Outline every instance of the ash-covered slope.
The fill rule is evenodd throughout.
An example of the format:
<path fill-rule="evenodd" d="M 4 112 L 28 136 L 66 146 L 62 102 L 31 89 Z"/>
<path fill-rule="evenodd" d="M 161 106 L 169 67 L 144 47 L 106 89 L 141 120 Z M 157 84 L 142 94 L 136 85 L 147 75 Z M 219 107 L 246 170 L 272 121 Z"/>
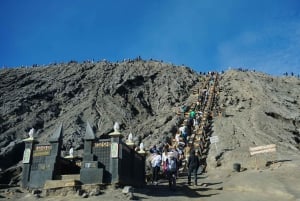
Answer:
<path fill-rule="evenodd" d="M 82 138 L 85 133 L 86 121 L 90 122 L 98 138 L 105 138 L 112 130 L 114 122 L 118 121 L 121 125 L 121 130 L 125 137 L 132 131 L 137 144 L 142 140 L 146 147 L 167 140 L 176 130 L 176 120 L 175 110 L 184 103 L 188 105 L 195 100 L 195 96 L 191 95 L 191 89 L 199 83 L 199 74 L 186 67 L 172 65 L 154 61 L 135 60 L 119 63 L 100 62 L 96 63 L 80 63 L 73 62 L 45 67 L 9 69 L 1 69 L 0 77 L 0 168 L 4 170 L 22 160 L 24 145 L 21 140 L 27 137 L 28 130 L 33 127 L 37 130 L 37 138 L 41 141 L 47 141 L 57 125 L 62 122 L 64 127 L 64 150 L 73 145 L 76 150 L 82 150 L 83 146 Z M 244 167 L 250 168 L 255 164 L 249 155 L 249 147 L 271 144 L 277 144 L 277 159 L 283 160 L 299 155 L 300 129 L 300 80 L 295 77 L 273 77 L 265 74 L 253 72 L 244 72 L 233 70 L 222 75 L 219 84 L 220 92 L 218 102 L 222 115 L 214 117 L 213 128 L 213 135 L 219 136 L 218 153 L 214 146 L 210 147 L 208 158 L 208 171 L 217 165 L 216 155 L 218 159 L 218 168 L 225 168 L 232 169 L 232 163 L 239 162 Z M 13 170 L 8 170 L 10 177 L 21 170 L 15 166 Z M 5 178 L 6 181 L 13 178 Z"/>
<path fill-rule="evenodd" d="M 222 115 L 214 119 L 214 135 L 219 136 L 220 141 L 218 144 L 218 153 L 213 145 L 210 150 L 208 167 L 213 168 L 217 165 L 215 158 L 217 155 L 219 168 L 232 168 L 232 163 L 239 162 L 246 168 L 250 168 L 255 166 L 254 158 L 250 158 L 249 147 L 260 146 L 270 144 L 277 144 L 277 152 L 274 154 L 270 153 L 265 155 L 261 153 L 262 161 L 271 160 L 287 160 L 299 155 L 300 145 L 300 80 L 295 77 L 273 77 L 265 74 L 249 71 L 245 72 L 234 70 L 224 73 L 220 82 L 220 97 L 219 104 L 221 107 Z"/>
<path fill-rule="evenodd" d="M 24 146 L 21 140 L 27 137 L 28 130 L 33 127 L 37 130 L 37 138 L 41 141 L 47 141 L 57 125 L 62 121 L 64 129 L 64 145 L 66 149 L 70 146 L 74 146 L 78 150 L 83 147 L 82 138 L 85 133 L 86 122 L 89 121 L 98 137 L 104 137 L 113 130 L 113 125 L 116 121 L 120 123 L 122 132 L 126 137 L 131 131 L 138 142 L 142 139 L 146 146 L 156 143 L 171 135 L 176 120 L 174 113 L 176 107 L 188 98 L 191 88 L 198 82 L 199 74 L 186 67 L 180 67 L 154 61 L 135 60 L 119 63 L 102 62 L 94 63 L 81 63 L 71 62 L 67 64 L 59 64 L 46 67 L 7 69 L 0 71 L 0 94 L 1 98 L 0 129 L 0 168 L 5 169 L 21 160 Z"/>

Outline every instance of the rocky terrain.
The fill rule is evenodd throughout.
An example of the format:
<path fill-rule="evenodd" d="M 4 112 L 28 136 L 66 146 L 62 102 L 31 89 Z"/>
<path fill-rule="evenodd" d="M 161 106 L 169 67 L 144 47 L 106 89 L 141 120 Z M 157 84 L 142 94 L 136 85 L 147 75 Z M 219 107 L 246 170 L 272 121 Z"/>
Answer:
<path fill-rule="evenodd" d="M 174 133 L 176 119 L 174 115 L 175 110 L 189 97 L 191 89 L 199 80 L 199 75 L 189 68 L 176 66 L 155 61 L 145 61 L 137 59 L 118 63 L 102 62 L 92 63 L 88 62 L 78 63 L 73 61 L 66 64 L 57 64 L 44 67 L 5 69 L 0 71 L 0 94 L 1 98 L 0 129 L 0 168 L 4 170 L 21 162 L 24 145 L 21 140 L 28 137 L 28 133 L 31 128 L 35 128 L 38 141 L 47 141 L 59 123 L 63 123 L 64 134 L 63 138 L 64 144 L 63 150 L 68 150 L 72 146 L 80 153 L 83 147 L 83 137 L 85 133 L 86 122 L 89 121 L 92 126 L 97 137 L 104 138 L 112 131 L 114 122 L 119 122 L 122 132 L 125 137 L 132 131 L 137 146 L 143 140 L 146 147 L 168 140 Z"/>
<path fill-rule="evenodd" d="M 249 147 L 261 146 L 271 144 L 276 144 L 277 148 L 276 155 L 268 159 L 275 159 L 284 160 L 299 155 L 300 145 L 300 80 L 295 77 L 274 77 L 261 73 L 233 71 L 229 71 L 224 74 L 220 83 L 220 95 L 219 104 L 223 113 L 214 119 L 214 135 L 218 136 L 221 142 L 219 144 L 219 153 L 217 153 L 215 148 L 210 150 L 211 156 L 210 160 L 211 164 L 207 167 L 214 167 L 216 162 L 214 156 L 218 156 L 218 160 L 221 165 L 220 168 L 227 168 L 232 167 L 232 161 L 238 162 L 246 167 L 250 167 L 254 165 L 254 159 L 249 158 Z"/>
<path fill-rule="evenodd" d="M 135 143 L 144 142 L 146 147 L 169 140 L 175 132 L 176 117 L 175 112 L 183 104 L 189 104 L 193 101 L 192 88 L 198 85 L 202 76 L 189 68 L 182 66 L 176 66 L 155 61 L 145 61 L 138 59 L 118 63 L 102 62 L 93 63 L 89 62 L 84 63 L 70 62 L 66 64 L 56 64 L 45 67 L 6 69 L 0 70 L 0 113 L 0 165 L 1 171 L 0 178 L 1 184 L 18 185 L 24 146 L 21 140 L 25 138 L 30 128 L 34 127 L 37 131 L 36 136 L 40 141 L 46 140 L 51 135 L 58 123 L 62 122 L 64 129 L 64 151 L 73 145 L 79 154 L 82 149 L 82 138 L 84 134 L 86 122 L 90 122 L 98 138 L 106 138 L 111 131 L 115 120 L 120 123 L 122 132 L 126 137 L 131 131 L 135 138 Z M 215 111 L 213 121 L 213 136 L 219 136 L 219 142 L 215 145 L 211 144 L 207 160 L 207 171 L 202 177 L 202 181 L 207 183 L 208 187 L 186 188 L 184 181 L 179 186 L 179 191 L 174 195 L 163 190 L 161 192 L 151 189 L 137 190 L 136 195 L 138 199 L 157 200 L 212 200 L 279 200 L 300 200 L 300 194 L 300 174 L 299 170 L 300 160 L 299 152 L 300 148 L 300 80 L 294 76 L 276 77 L 257 72 L 230 70 L 221 75 L 221 79 L 219 84 L 218 107 Z M 268 144 L 276 144 L 276 152 L 257 155 L 250 157 L 249 148 Z M 115 192 L 102 195 L 107 200 L 124 200 L 123 196 Z M 233 163 L 240 163 L 242 168 L 240 173 L 232 173 Z M 33 195 L 29 195 L 19 200 L 31 200 Z M 65 200 L 64 197 L 52 199 Z M 80 199 L 74 195 L 71 199 Z M 3 198 L 10 197 L 4 194 Z M 95 197 L 88 200 L 99 199 Z"/>

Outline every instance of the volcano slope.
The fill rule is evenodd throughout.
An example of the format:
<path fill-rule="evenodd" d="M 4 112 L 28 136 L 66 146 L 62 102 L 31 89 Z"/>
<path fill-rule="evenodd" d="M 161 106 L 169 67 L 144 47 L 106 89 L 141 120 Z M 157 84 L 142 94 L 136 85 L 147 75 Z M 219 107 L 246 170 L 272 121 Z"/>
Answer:
<path fill-rule="evenodd" d="M 21 162 L 24 149 L 23 139 L 28 137 L 29 130 L 33 127 L 36 131 L 36 138 L 41 142 L 46 142 L 59 123 L 63 123 L 64 134 L 63 139 L 63 150 L 67 151 L 72 145 L 80 156 L 83 146 L 83 139 L 87 120 L 92 125 L 97 138 L 107 138 L 109 133 L 113 131 L 113 122 L 119 122 L 122 133 L 125 137 L 132 131 L 136 145 L 143 141 L 146 148 L 170 139 L 174 132 L 176 120 L 174 113 L 181 103 L 187 100 L 191 89 L 199 80 L 199 74 L 186 67 L 163 63 L 156 61 L 145 61 L 138 59 L 117 63 L 103 62 L 91 63 L 87 62 L 83 63 L 72 62 L 52 65 L 44 67 L 5 69 L 0 70 L 0 149 L 0 167 L 2 171 L 2 183 L 16 184 L 20 179 L 16 178 L 11 182 L 9 177 L 3 175 L 8 168 Z"/>
<path fill-rule="evenodd" d="M 175 110 L 184 103 L 188 105 L 194 100 L 191 89 L 199 83 L 201 76 L 189 68 L 152 61 L 135 60 L 119 63 L 102 62 L 92 63 L 80 63 L 72 62 L 44 67 L 32 68 L 4 69 L 0 71 L 1 119 L 0 117 L 1 128 L 0 145 L 1 149 L 0 160 L 2 175 L 1 181 L 18 184 L 20 168 L 24 146 L 20 139 L 25 138 L 30 128 L 34 127 L 37 131 L 36 137 L 41 141 L 46 141 L 53 131 L 58 123 L 63 122 L 64 128 L 64 151 L 72 145 L 80 154 L 86 121 L 90 121 L 98 138 L 104 138 L 112 131 L 113 123 L 117 120 L 121 125 L 121 131 L 126 137 L 131 131 L 134 135 L 136 144 L 143 141 L 147 147 L 169 140 L 176 130 L 176 119 Z M 218 106 L 213 119 L 213 136 L 219 136 L 217 147 L 210 145 L 207 161 L 207 171 L 199 182 L 205 183 L 207 187 L 201 187 L 191 188 L 192 196 L 175 196 L 171 194 L 153 197 L 149 189 L 141 190 L 137 196 L 149 200 L 217 200 L 292 200 L 300 199 L 299 146 L 300 102 L 299 98 L 300 80 L 294 77 L 273 77 L 262 73 L 231 70 L 222 74 L 219 85 Z M 276 153 L 257 155 L 257 165 L 254 157 L 250 157 L 249 148 L 268 144 L 277 144 L 277 149 Z M 233 163 L 240 163 L 242 167 L 242 172 L 232 172 Z M 109 200 L 119 200 L 112 195 L 107 195 Z M 276 163 L 266 166 L 266 163 L 272 160 Z M 15 171 L 10 170 L 12 165 Z"/>
<path fill-rule="evenodd" d="M 213 129 L 213 136 L 218 136 L 219 140 L 216 147 L 211 145 L 207 161 L 208 164 L 207 169 L 206 182 L 211 183 L 222 183 L 223 190 L 222 193 L 217 192 L 216 195 L 207 200 L 273 200 L 300 200 L 300 173 L 299 169 L 300 165 L 299 147 L 300 129 L 300 82 L 299 78 L 293 77 L 274 77 L 261 73 L 255 72 L 231 70 L 222 75 L 220 82 L 219 107 L 220 114 L 214 118 Z M 262 145 L 276 144 L 276 152 L 258 154 L 250 157 L 249 147 L 264 146 Z M 233 163 L 241 163 L 241 172 L 233 172 Z"/>
<path fill-rule="evenodd" d="M 295 77 L 281 77 L 277 78 L 260 73 L 250 72 L 245 72 L 233 70 L 225 73 L 220 82 L 220 93 L 218 105 L 221 112 L 214 120 L 214 135 L 218 135 L 221 142 L 219 146 L 220 150 L 217 154 L 219 168 L 232 168 L 232 159 L 248 167 L 254 162 L 249 158 L 249 147 L 261 146 L 271 144 L 276 144 L 277 148 L 276 157 L 281 160 L 298 155 L 300 148 L 299 144 L 300 140 L 300 80 Z M 209 167 L 214 167 L 213 161 L 217 161 L 212 156 Z M 216 152 L 215 148 L 210 152 Z"/>

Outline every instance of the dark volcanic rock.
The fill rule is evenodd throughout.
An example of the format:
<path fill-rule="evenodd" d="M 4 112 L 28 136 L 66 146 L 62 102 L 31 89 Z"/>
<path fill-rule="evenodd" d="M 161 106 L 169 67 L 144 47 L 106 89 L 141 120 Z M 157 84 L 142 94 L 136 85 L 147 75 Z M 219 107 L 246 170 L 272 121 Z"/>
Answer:
<path fill-rule="evenodd" d="M 20 140 L 25 138 L 31 127 L 37 129 L 36 137 L 41 141 L 47 141 L 49 135 L 51 135 L 57 125 L 62 121 L 64 129 L 64 149 L 70 146 L 80 149 L 84 148 L 82 138 L 85 133 L 86 122 L 89 121 L 98 137 L 105 138 L 112 130 L 115 121 L 120 123 L 122 133 L 126 136 L 132 131 L 137 143 L 142 139 L 146 147 L 169 138 L 176 122 L 174 111 L 179 105 L 189 97 L 191 88 L 198 82 L 199 74 L 186 67 L 180 67 L 154 61 L 135 60 L 119 63 L 102 62 L 92 63 L 81 63 L 71 62 L 67 64 L 51 65 L 46 67 L 7 69 L 0 70 L 0 149 L 0 168 L 5 169 L 22 159 L 22 150 L 24 146 Z M 8 160 L 12 153 L 18 156 L 13 160 Z"/>

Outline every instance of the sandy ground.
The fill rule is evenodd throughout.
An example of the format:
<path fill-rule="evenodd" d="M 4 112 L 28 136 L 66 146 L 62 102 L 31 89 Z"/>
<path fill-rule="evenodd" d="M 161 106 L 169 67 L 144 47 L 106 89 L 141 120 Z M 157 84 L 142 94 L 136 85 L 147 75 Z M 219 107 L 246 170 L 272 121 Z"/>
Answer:
<path fill-rule="evenodd" d="M 272 201 L 281 200 L 300 200 L 300 173 L 299 169 L 300 165 L 300 161 L 298 157 L 298 159 L 283 161 L 285 162 L 279 162 L 272 165 L 268 168 L 252 169 L 237 173 L 238 172 L 218 172 L 218 170 L 211 172 L 207 179 L 211 181 L 219 181 L 223 182 L 223 189 L 220 193 L 215 195 L 208 199 L 202 199 L 205 200 L 215 201 L 222 200 L 242 201 L 259 200 L 274 200 Z"/>
<path fill-rule="evenodd" d="M 149 201 L 153 200 L 166 201 L 170 200 L 175 201 L 185 201 L 189 200 L 206 201 L 221 201 L 225 200 L 238 201 L 270 201 L 268 200 L 277 201 L 300 201 L 300 173 L 299 169 L 300 165 L 300 157 L 276 163 L 268 167 L 256 169 L 249 169 L 239 172 L 235 172 L 231 170 L 226 170 L 217 168 L 199 176 L 199 186 L 187 186 L 187 176 L 182 176 L 177 180 L 178 184 L 175 192 L 169 189 L 165 180 L 161 180 L 158 186 L 148 185 L 143 188 L 134 188 L 133 199 L 138 200 L 145 200 Z M 32 200 L 51 201 L 82 200 L 83 198 L 73 192 L 69 192 L 67 196 L 50 196 L 38 198 L 30 193 L 23 190 L 23 193 L 11 193 L 7 192 L 1 193 L 1 200 L 11 200 L 28 201 Z M 96 196 L 92 196 L 84 199 L 88 201 L 105 200 L 110 200 L 114 201 L 123 200 L 129 200 L 130 196 L 122 193 L 122 189 L 107 188 L 101 195 Z"/>

